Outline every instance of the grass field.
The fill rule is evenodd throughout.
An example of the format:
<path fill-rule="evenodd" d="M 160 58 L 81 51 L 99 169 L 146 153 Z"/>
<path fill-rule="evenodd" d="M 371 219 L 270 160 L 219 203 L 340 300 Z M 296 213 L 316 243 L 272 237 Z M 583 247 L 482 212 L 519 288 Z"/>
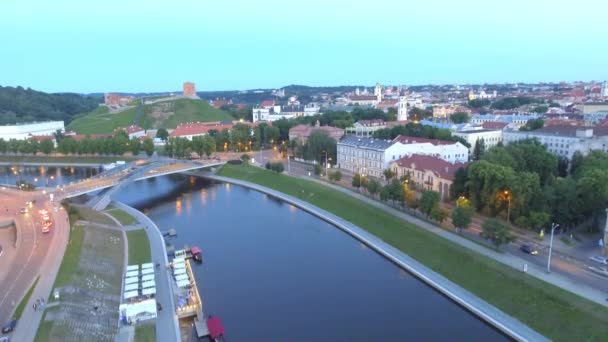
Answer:
<path fill-rule="evenodd" d="M 77 210 L 79 215 L 82 220 L 103 224 L 117 226 L 113 220 L 102 213 L 87 207 L 78 207 Z"/>
<path fill-rule="evenodd" d="M 113 114 L 109 113 L 107 107 L 99 107 L 87 115 L 85 115 L 75 119 L 65 128 L 81 134 L 103 134 L 112 133 L 113 130 L 118 127 L 123 127 L 131 125 L 137 111 L 137 107 L 131 108 L 121 112 Z"/>
<path fill-rule="evenodd" d="M 17 307 L 16 308 L 14 314 L 13 312 L 13 317 L 18 320 L 19 320 L 28 302 L 39 279 L 39 277 L 37 277 L 34 282 L 24 296 Z"/>
<path fill-rule="evenodd" d="M 53 288 L 65 286 L 70 283 L 70 279 L 72 274 L 76 273 L 79 267 L 79 261 L 82 249 L 82 245 L 84 237 L 84 227 L 73 225 L 70 233 L 70 237 L 63 259 L 55 280 Z"/>
<path fill-rule="evenodd" d="M 314 182 L 278 174 L 250 166 L 238 166 L 226 164 L 220 171 L 219 175 L 253 182 L 286 193 L 324 209 L 353 223 L 384 240 L 427 266 L 555 341 L 599 341 L 608 336 L 608 309 L 583 298 L 527 275 L 452 243 L 410 223 L 375 208 L 348 195 Z"/>
<path fill-rule="evenodd" d="M 149 324 L 144 324 L 142 325 L 137 325 L 135 328 L 135 341 L 140 342 L 155 342 L 156 338 L 155 325 Z"/>
<path fill-rule="evenodd" d="M 185 122 L 194 122 L 198 121 L 203 122 L 233 120 L 233 118 L 229 113 L 215 108 L 211 106 L 205 101 L 189 99 L 179 99 L 172 101 L 167 101 L 145 106 L 144 114 L 140 122 L 140 126 L 147 129 L 164 128 L 174 128 L 179 124 Z"/>
<path fill-rule="evenodd" d="M 132 157 L 115 156 L 111 157 L 93 156 L 51 156 L 53 155 L 45 156 L 22 156 L 4 155 L 0 155 L 0 162 L 13 163 L 56 163 L 60 164 L 63 163 L 67 164 L 78 163 L 87 163 L 96 165 L 114 162 L 118 160 L 131 161 L 137 159 Z"/>
<path fill-rule="evenodd" d="M 141 264 L 151 262 L 151 253 L 149 241 L 148 237 L 144 229 L 138 230 L 127 231 L 128 245 L 128 265 Z"/>
<path fill-rule="evenodd" d="M 112 209 L 106 212 L 116 219 L 123 225 L 131 225 L 137 222 L 135 218 L 121 209 Z"/>

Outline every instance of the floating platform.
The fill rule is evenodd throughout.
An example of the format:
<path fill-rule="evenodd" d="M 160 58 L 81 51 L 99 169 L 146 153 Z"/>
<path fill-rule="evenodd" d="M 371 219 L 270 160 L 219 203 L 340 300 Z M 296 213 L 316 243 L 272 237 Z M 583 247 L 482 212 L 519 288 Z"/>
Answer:
<path fill-rule="evenodd" d="M 168 229 L 170 230 L 162 231 L 163 236 L 174 237 L 178 236 L 177 235 L 177 233 L 175 229 Z"/>

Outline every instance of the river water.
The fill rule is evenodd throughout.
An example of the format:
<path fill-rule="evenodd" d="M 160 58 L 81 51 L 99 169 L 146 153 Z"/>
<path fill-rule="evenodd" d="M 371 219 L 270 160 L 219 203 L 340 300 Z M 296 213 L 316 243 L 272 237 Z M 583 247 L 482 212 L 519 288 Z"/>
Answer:
<path fill-rule="evenodd" d="M 173 175 L 141 181 L 125 186 L 116 198 L 143 211 L 163 230 L 175 228 L 179 236 L 168 241 L 179 249 L 186 245 L 202 247 L 204 263 L 194 268 L 200 292 L 204 302 L 205 313 L 221 317 L 228 341 L 398 341 L 417 340 L 498 341 L 507 338 L 476 317 L 345 233 L 321 220 L 288 204 L 252 190 L 228 184 L 208 182 L 199 178 Z"/>

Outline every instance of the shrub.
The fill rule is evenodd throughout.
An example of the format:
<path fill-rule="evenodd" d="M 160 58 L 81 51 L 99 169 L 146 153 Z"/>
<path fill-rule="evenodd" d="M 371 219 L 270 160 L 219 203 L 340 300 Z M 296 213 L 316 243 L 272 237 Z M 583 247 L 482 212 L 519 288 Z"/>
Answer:
<path fill-rule="evenodd" d="M 241 155 L 240 159 L 244 162 L 248 162 L 251 159 L 249 155 L 248 154 L 245 154 Z"/>

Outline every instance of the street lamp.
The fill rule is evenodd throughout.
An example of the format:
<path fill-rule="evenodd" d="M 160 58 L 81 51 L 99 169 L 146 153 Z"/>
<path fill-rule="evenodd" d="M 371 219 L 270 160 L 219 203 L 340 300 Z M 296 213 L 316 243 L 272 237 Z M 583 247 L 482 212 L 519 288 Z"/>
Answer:
<path fill-rule="evenodd" d="M 511 198 L 511 194 L 508 190 L 504 190 L 504 195 L 507 199 L 508 203 L 507 218 L 507 223 L 511 222 L 510 221 L 510 214 Z"/>
<path fill-rule="evenodd" d="M 550 265 L 551 261 L 552 247 L 554 232 L 555 229 L 559 227 L 559 224 L 552 223 L 551 230 L 551 235 L 550 242 L 548 259 L 547 268 L 547 272 L 550 273 Z"/>

